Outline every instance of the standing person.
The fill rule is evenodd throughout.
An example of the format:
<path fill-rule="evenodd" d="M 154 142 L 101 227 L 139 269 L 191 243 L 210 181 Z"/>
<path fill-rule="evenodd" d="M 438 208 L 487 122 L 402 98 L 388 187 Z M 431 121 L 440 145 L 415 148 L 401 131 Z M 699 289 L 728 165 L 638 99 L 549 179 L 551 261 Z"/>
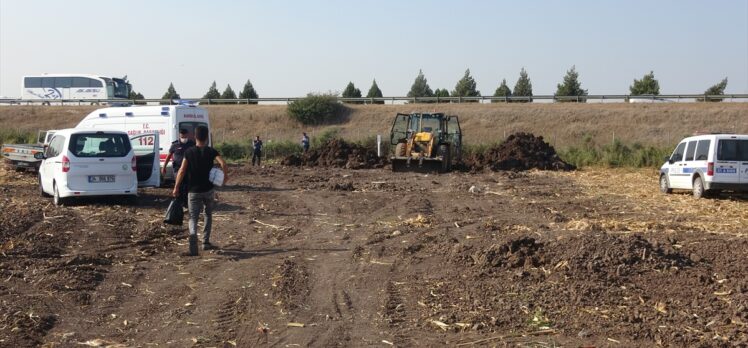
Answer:
<path fill-rule="evenodd" d="M 216 160 L 224 173 L 224 185 L 228 179 L 228 174 L 225 162 L 216 150 L 207 145 L 209 130 L 204 126 L 198 126 L 195 131 L 196 146 L 187 150 L 178 174 L 173 193 L 174 197 L 179 196 L 180 185 L 185 177 L 189 177 L 188 191 L 189 219 L 189 255 L 194 256 L 198 255 L 197 236 L 197 225 L 199 216 L 205 207 L 205 223 L 203 233 L 203 250 L 215 249 L 210 242 L 212 223 L 212 211 L 214 207 L 214 186 L 209 179 L 209 174 Z"/>
<path fill-rule="evenodd" d="M 172 165 L 175 176 L 179 171 L 184 157 L 184 153 L 190 148 L 195 146 L 195 141 L 190 137 L 187 129 L 182 128 L 179 132 L 179 139 L 171 143 L 170 149 L 161 171 L 163 177 L 166 173 L 166 168 L 170 160 L 174 159 Z M 180 188 L 180 194 L 178 198 L 183 206 L 187 207 L 187 201 L 188 181 L 186 177 Z"/>
<path fill-rule="evenodd" d="M 301 143 L 303 150 L 303 152 L 307 152 L 309 149 L 310 144 L 310 140 L 306 133 L 304 131 L 302 136 Z"/>
<path fill-rule="evenodd" d="M 253 140 L 253 150 L 252 165 L 255 166 L 255 160 L 257 164 L 259 167 L 262 153 L 262 148 L 263 144 L 259 136 L 255 136 L 257 137 Z"/>

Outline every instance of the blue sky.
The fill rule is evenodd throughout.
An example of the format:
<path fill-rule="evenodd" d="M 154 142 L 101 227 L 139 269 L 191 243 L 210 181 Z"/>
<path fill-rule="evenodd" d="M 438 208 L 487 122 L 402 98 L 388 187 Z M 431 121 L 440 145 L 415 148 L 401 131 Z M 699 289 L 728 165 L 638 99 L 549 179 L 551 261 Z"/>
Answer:
<path fill-rule="evenodd" d="M 176 1 L 0 0 L 0 96 L 19 97 L 22 75 L 75 72 L 117 76 L 128 75 L 136 90 L 153 99 L 161 96 L 171 81 L 183 97 L 201 97 L 215 79 L 221 92 L 228 83 L 237 91 L 250 78 L 261 97 L 303 96 L 308 92 L 342 91 L 350 80 L 365 94 L 375 77 L 385 96 L 404 96 L 421 68 L 432 88 L 452 89 L 468 67 L 483 95 L 491 95 L 504 77 L 512 88 L 522 67 L 527 68 L 535 94 L 552 94 L 568 68 L 575 64 L 583 87 L 593 94 L 625 94 L 633 80 L 653 70 L 660 83 L 662 94 L 699 93 L 728 76 L 728 93 L 748 93 L 748 0 L 718 1 L 389 1 Z"/>

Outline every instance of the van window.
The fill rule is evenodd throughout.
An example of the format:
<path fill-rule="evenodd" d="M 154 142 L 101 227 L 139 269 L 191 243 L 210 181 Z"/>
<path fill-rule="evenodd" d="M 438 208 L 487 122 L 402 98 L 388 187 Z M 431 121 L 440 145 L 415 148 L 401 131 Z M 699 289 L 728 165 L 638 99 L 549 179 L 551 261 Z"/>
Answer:
<path fill-rule="evenodd" d="M 671 160 L 674 162 L 678 162 L 683 160 L 683 156 L 685 151 L 686 143 L 684 142 L 678 145 L 675 150 L 671 156 Z"/>
<path fill-rule="evenodd" d="M 200 125 L 205 126 L 209 126 L 205 123 L 201 122 L 181 122 L 179 125 L 179 130 L 183 129 L 187 130 L 190 137 L 190 138 L 194 140 L 195 129 Z M 175 134 L 179 134 L 178 132 Z"/>
<path fill-rule="evenodd" d="M 728 139 L 720 139 L 718 142 L 718 160 L 731 161 L 748 161 L 748 140 Z"/>
<path fill-rule="evenodd" d="M 60 135 L 53 137 L 48 146 L 44 157 L 51 158 L 56 157 L 61 154 L 63 145 L 65 141 L 65 137 Z"/>
<path fill-rule="evenodd" d="M 693 161 L 696 148 L 697 141 L 692 141 L 688 143 L 688 145 L 686 155 L 686 161 Z"/>
<path fill-rule="evenodd" d="M 103 133 L 76 134 L 72 135 L 69 146 L 69 150 L 77 157 L 125 157 L 131 151 L 131 145 L 128 137 L 123 134 L 109 134 Z"/>
<path fill-rule="evenodd" d="M 708 160 L 708 152 L 711 144 L 711 140 L 700 140 L 698 143 L 696 150 L 695 156 L 695 160 L 699 161 L 703 161 Z"/>

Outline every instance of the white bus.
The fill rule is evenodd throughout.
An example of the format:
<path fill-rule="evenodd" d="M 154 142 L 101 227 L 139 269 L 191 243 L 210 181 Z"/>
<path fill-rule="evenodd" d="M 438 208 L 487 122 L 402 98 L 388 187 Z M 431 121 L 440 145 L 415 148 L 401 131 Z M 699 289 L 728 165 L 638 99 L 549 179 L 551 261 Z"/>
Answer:
<path fill-rule="evenodd" d="M 131 87 L 125 78 L 117 78 L 92 75 L 78 74 L 46 74 L 37 76 L 23 76 L 22 99 L 27 100 L 79 100 L 83 101 L 92 100 L 115 99 L 128 99 Z"/>

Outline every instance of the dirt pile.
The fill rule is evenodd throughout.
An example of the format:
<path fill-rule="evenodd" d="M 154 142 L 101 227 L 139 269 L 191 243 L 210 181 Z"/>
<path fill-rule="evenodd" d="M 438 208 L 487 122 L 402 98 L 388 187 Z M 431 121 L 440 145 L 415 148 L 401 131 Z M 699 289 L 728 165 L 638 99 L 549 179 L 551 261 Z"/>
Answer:
<path fill-rule="evenodd" d="M 486 152 L 477 154 L 466 160 L 467 167 L 473 170 L 479 170 L 488 168 L 494 171 L 503 170 L 527 170 L 531 169 L 552 170 L 561 170 L 565 171 L 574 170 L 574 166 L 561 160 L 552 146 L 545 142 L 542 136 L 535 136 L 530 133 L 524 133 L 520 132 L 511 135 L 503 142 L 500 145 L 489 148 Z"/>
<path fill-rule="evenodd" d="M 542 243 L 538 243 L 534 238 L 528 237 L 511 240 L 501 245 L 494 244 L 483 250 L 480 250 L 470 255 L 474 266 L 484 269 L 488 269 L 500 267 L 518 268 L 521 267 L 536 267 L 544 260 L 536 254 L 543 247 Z"/>
<path fill-rule="evenodd" d="M 671 268 L 680 269 L 693 266 L 694 262 L 688 257 L 680 253 L 672 246 L 676 243 L 667 243 L 651 242 L 639 235 L 627 236 L 616 236 L 605 233 L 603 234 L 589 234 L 558 241 L 552 250 L 557 251 L 553 266 L 563 270 L 566 276 L 584 279 L 598 278 L 616 282 L 625 281 L 627 276 L 633 276 L 656 271 L 664 271 Z"/>
<path fill-rule="evenodd" d="M 319 148 L 311 150 L 301 155 L 294 154 L 285 158 L 281 163 L 288 166 L 308 166 L 337 167 L 351 169 L 361 169 L 382 168 L 386 163 L 386 158 L 377 157 L 376 151 L 354 143 L 349 143 L 341 139 L 333 138 Z"/>

